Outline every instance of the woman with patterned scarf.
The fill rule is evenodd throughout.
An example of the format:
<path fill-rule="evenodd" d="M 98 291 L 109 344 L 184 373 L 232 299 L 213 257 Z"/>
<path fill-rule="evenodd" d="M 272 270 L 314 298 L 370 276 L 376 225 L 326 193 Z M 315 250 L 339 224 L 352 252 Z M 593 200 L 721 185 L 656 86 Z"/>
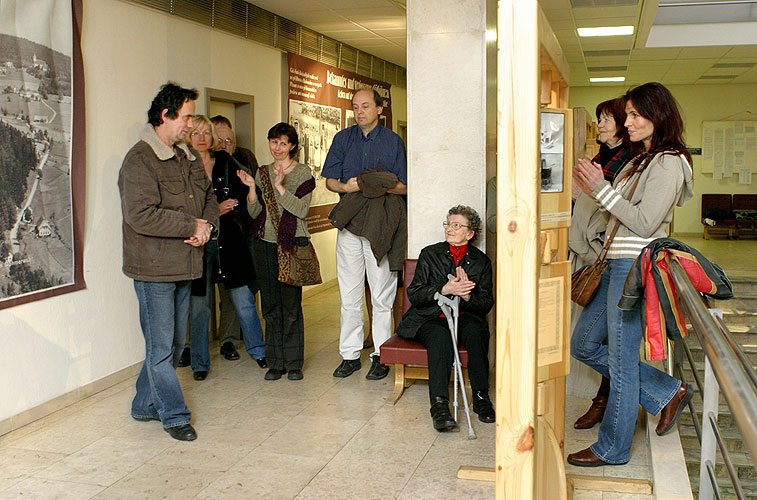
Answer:
<path fill-rule="evenodd" d="M 279 281 L 280 266 L 287 263 L 280 258 L 287 253 L 293 253 L 296 247 L 308 246 L 310 237 L 305 219 L 308 212 L 315 181 L 309 168 L 295 160 L 298 150 L 299 141 L 297 132 L 291 125 L 282 122 L 277 124 L 268 131 L 269 147 L 275 162 L 260 167 L 254 179 L 240 170 L 238 174 L 243 183 L 250 187 L 247 199 L 247 208 L 253 220 L 252 232 L 257 238 L 255 248 L 255 262 L 260 282 L 261 306 L 265 324 L 266 355 L 269 367 L 264 379 L 276 380 L 286 373 L 289 380 L 301 380 L 304 355 L 304 323 L 302 309 L 302 287 L 290 285 Z"/>

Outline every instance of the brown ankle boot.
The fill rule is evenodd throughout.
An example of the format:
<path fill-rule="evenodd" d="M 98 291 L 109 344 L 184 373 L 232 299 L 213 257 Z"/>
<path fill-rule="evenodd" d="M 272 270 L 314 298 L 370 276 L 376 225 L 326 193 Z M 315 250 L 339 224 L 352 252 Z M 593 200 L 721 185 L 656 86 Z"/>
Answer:
<path fill-rule="evenodd" d="M 574 429 L 589 429 L 601 421 L 604 415 L 608 400 L 610 384 L 609 379 L 602 377 L 602 381 L 596 396 L 593 398 L 591 406 L 585 414 L 578 418 L 574 424 Z"/>

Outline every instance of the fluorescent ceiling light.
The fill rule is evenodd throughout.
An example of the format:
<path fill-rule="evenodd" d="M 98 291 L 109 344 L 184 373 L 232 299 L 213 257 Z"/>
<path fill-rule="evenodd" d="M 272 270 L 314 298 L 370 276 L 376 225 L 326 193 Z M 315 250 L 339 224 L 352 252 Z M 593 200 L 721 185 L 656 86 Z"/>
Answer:
<path fill-rule="evenodd" d="M 625 77 L 593 77 L 589 79 L 589 81 L 594 83 L 603 82 L 623 82 L 625 81 Z"/>
<path fill-rule="evenodd" d="M 634 31 L 634 26 L 613 26 L 609 27 L 601 27 L 581 28 L 577 28 L 578 34 L 581 37 L 613 36 L 632 35 Z"/>

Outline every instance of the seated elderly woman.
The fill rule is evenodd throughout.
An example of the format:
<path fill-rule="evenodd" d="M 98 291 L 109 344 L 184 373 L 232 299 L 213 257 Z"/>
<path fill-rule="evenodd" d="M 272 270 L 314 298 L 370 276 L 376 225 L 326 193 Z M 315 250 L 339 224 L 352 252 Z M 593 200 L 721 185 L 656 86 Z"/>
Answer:
<path fill-rule="evenodd" d="M 447 322 L 434 296 L 438 292 L 443 295 L 460 297 L 460 314 L 458 324 L 458 344 L 468 349 L 468 369 L 473 395 L 473 408 L 482 422 L 494 423 L 495 415 L 488 393 L 488 356 L 489 334 L 486 316 L 493 306 L 492 269 L 490 259 L 481 251 L 472 245 L 481 229 L 481 220 L 476 211 L 469 207 L 460 205 L 450 209 L 444 223 L 445 241 L 428 246 L 421 251 L 413 280 L 407 290 L 407 296 L 412 305 L 402 318 L 396 332 L 399 336 L 417 341 L 423 344 L 427 350 L 429 373 L 429 391 L 433 424 L 436 431 L 445 432 L 454 429 L 456 425 L 449 408 L 449 383 L 454 357 L 451 335 Z"/>

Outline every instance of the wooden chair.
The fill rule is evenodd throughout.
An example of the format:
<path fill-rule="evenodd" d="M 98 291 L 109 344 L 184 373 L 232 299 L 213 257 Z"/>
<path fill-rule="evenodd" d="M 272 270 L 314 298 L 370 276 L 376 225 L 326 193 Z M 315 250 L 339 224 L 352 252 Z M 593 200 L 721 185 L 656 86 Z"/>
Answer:
<path fill-rule="evenodd" d="M 395 334 L 380 347 L 380 360 L 382 364 L 395 366 L 395 383 L 392 393 L 386 398 L 389 403 L 396 404 L 406 388 L 415 380 L 428 380 L 428 364 L 426 348 L 418 342 L 400 337 Z M 407 290 L 414 276 L 417 263 L 417 259 L 405 259 L 404 266 L 403 314 L 411 307 L 407 295 Z M 466 389 L 470 389 L 470 384 L 467 373 L 468 359 L 468 354 L 465 347 L 459 346 L 458 350 L 460 355 L 461 362 L 464 369 L 463 373 Z"/>

